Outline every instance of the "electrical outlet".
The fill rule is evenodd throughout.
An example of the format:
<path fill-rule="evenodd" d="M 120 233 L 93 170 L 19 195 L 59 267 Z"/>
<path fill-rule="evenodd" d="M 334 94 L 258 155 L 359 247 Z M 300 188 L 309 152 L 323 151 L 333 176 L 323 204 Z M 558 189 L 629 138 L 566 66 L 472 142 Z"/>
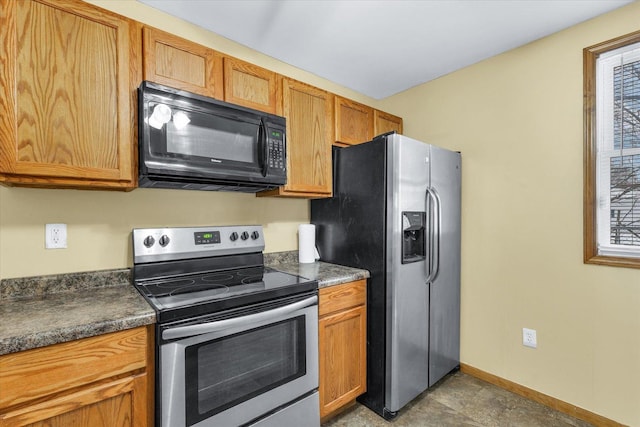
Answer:
<path fill-rule="evenodd" d="M 525 328 L 523 328 L 523 345 L 529 347 L 533 348 L 537 348 L 537 337 L 536 330 Z"/>
<path fill-rule="evenodd" d="M 67 248 L 67 228 L 66 224 L 46 224 L 45 229 L 45 249 L 52 249 Z"/>

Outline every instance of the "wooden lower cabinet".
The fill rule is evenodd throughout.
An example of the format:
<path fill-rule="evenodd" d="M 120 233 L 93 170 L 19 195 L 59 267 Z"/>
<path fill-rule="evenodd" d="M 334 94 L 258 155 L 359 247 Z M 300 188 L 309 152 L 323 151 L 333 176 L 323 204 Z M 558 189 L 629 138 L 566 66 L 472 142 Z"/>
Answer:
<path fill-rule="evenodd" d="M 102 427 L 121 426 L 144 427 L 153 425 L 153 327 L 139 327 L 132 329 L 26 351 L 0 356 L 0 426 L 83 426 Z"/>
<path fill-rule="evenodd" d="M 319 374 L 320 418 L 325 421 L 346 406 L 354 402 L 357 396 L 366 391 L 366 279 L 320 289 L 319 296 Z"/>

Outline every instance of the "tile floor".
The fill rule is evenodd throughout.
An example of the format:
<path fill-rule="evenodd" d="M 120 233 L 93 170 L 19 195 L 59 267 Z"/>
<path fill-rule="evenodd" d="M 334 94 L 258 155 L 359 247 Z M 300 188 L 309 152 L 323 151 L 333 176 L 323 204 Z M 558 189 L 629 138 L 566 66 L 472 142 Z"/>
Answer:
<path fill-rule="evenodd" d="M 322 427 L 454 427 L 466 426 L 487 427 L 584 427 L 593 425 L 574 418 L 458 371 L 450 374 L 429 390 L 423 393 L 401 410 L 395 419 L 389 423 L 367 408 L 358 403 L 350 409 L 326 422 Z"/>

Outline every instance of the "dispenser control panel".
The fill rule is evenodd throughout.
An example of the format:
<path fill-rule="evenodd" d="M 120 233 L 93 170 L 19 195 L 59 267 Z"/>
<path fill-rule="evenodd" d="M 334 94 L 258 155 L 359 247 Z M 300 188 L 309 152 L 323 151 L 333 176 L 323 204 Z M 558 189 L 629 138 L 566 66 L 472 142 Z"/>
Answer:
<path fill-rule="evenodd" d="M 403 264 L 421 261 L 426 258 L 426 247 L 425 243 L 426 225 L 426 212 L 406 211 L 402 213 L 402 219 L 403 223 L 402 228 L 402 262 Z"/>

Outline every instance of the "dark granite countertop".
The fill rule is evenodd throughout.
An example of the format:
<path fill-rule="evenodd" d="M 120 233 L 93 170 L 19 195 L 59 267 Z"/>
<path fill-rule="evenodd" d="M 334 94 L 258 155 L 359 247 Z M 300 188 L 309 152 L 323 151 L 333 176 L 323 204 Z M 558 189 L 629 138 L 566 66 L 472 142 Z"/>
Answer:
<path fill-rule="evenodd" d="M 131 269 L 122 269 L 0 280 L 0 355 L 118 331 L 155 323 L 156 317 L 154 310 L 135 289 L 131 284 Z M 264 254 L 266 265 L 278 270 L 318 281 L 319 288 L 345 283 L 369 277 L 369 271 L 322 262 L 303 264 L 298 263 L 297 251 Z"/>
<path fill-rule="evenodd" d="M 129 269 L 11 279 L 0 280 L 0 355 L 123 330 L 154 323 L 156 319 L 155 312 L 131 284 Z"/>
<path fill-rule="evenodd" d="M 297 275 L 314 280 L 318 280 L 318 287 L 321 288 L 341 284 L 361 279 L 365 279 L 370 276 L 369 271 L 362 269 L 327 263 L 319 261 L 312 263 L 299 263 L 297 251 L 292 251 L 288 252 L 283 252 L 264 254 L 266 266 L 288 273 Z"/>

